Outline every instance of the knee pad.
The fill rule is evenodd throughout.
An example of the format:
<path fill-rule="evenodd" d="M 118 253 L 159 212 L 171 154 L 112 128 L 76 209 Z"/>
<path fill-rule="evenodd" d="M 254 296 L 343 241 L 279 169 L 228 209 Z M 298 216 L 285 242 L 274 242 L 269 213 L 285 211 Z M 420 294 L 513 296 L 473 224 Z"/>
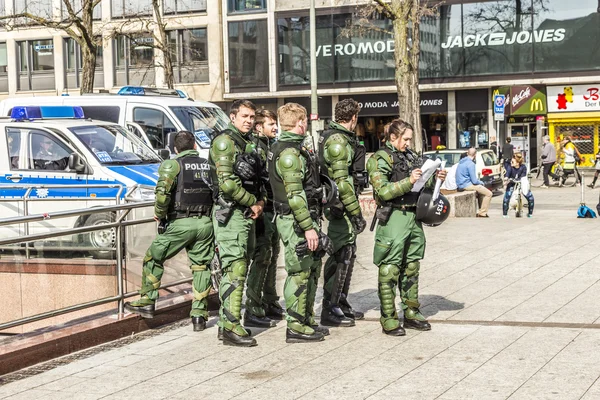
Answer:
<path fill-rule="evenodd" d="M 383 283 L 387 283 L 391 281 L 395 282 L 399 279 L 400 270 L 398 266 L 389 264 L 384 264 L 379 267 L 379 282 Z"/>
<path fill-rule="evenodd" d="M 411 262 L 406 265 L 405 274 L 408 277 L 412 277 L 418 275 L 420 267 L 420 262 L 418 261 L 413 261 L 415 262 Z"/>
<path fill-rule="evenodd" d="M 232 274 L 235 278 L 244 280 L 246 276 L 247 270 L 247 264 L 245 260 L 244 259 L 240 259 L 232 262 L 230 266 L 230 270 Z"/>

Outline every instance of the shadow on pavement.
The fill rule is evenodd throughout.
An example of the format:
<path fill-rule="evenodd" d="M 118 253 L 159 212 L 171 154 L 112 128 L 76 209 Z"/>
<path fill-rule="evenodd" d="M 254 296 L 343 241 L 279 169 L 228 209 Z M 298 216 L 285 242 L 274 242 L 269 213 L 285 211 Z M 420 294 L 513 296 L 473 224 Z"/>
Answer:
<path fill-rule="evenodd" d="M 426 317 L 431 317 L 435 315 L 439 311 L 452 311 L 464 309 L 464 303 L 457 302 L 449 300 L 442 296 L 436 295 L 423 295 L 419 298 L 421 305 L 422 303 L 421 310 L 422 314 Z"/>

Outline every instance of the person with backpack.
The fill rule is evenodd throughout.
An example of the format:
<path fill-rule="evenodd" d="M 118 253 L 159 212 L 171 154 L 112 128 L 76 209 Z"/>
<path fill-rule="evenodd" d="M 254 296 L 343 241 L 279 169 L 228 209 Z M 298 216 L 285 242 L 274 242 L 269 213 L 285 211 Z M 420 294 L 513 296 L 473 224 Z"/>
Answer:
<path fill-rule="evenodd" d="M 560 183 L 559 182 L 559 186 L 563 186 L 565 182 L 569 175 L 576 173 L 576 178 L 578 185 L 581 181 L 581 177 L 580 173 L 576 169 L 576 165 L 580 163 L 582 159 L 581 155 L 579 151 L 571 140 L 571 136 L 564 136 L 561 142 L 561 150 L 563 154 L 563 166 L 564 174 Z"/>

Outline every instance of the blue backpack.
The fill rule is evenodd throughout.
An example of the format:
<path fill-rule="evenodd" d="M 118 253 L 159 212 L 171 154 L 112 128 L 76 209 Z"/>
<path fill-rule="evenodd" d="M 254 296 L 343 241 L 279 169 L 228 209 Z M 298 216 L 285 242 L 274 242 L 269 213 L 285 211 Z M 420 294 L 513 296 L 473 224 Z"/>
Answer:
<path fill-rule="evenodd" d="M 577 214 L 578 219 L 579 218 L 595 218 L 597 217 L 596 212 L 589 207 L 582 203 L 578 209 Z M 600 213 L 600 204 L 597 207 L 599 210 Z"/>

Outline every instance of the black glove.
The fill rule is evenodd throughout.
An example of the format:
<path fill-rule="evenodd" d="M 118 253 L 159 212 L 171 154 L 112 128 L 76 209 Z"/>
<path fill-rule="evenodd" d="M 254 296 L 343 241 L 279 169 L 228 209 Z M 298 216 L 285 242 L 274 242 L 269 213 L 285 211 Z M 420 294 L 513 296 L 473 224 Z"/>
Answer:
<path fill-rule="evenodd" d="M 296 246 L 295 250 L 298 257 L 299 258 L 301 258 L 307 255 L 309 250 L 307 240 L 301 240 Z"/>
<path fill-rule="evenodd" d="M 352 226 L 355 231 L 356 235 L 362 233 L 365 229 L 367 225 L 367 223 L 362 214 L 361 214 L 351 217 L 351 222 Z"/>
<path fill-rule="evenodd" d="M 157 232 L 159 235 L 164 234 L 167 228 L 167 220 L 165 219 L 160 219 L 159 223 L 157 227 Z"/>
<path fill-rule="evenodd" d="M 256 173 L 256 159 L 252 155 L 244 153 L 238 156 L 236 162 L 234 166 L 234 171 L 237 176 L 242 180 L 254 180 Z"/>
<path fill-rule="evenodd" d="M 318 247 L 316 251 L 316 255 L 321 258 L 325 256 L 325 254 L 327 254 L 331 256 L 334 252 L 334 249 L 332 240 L 325 234 L 321 232 L 319 232 L 319 242 Z"/>

